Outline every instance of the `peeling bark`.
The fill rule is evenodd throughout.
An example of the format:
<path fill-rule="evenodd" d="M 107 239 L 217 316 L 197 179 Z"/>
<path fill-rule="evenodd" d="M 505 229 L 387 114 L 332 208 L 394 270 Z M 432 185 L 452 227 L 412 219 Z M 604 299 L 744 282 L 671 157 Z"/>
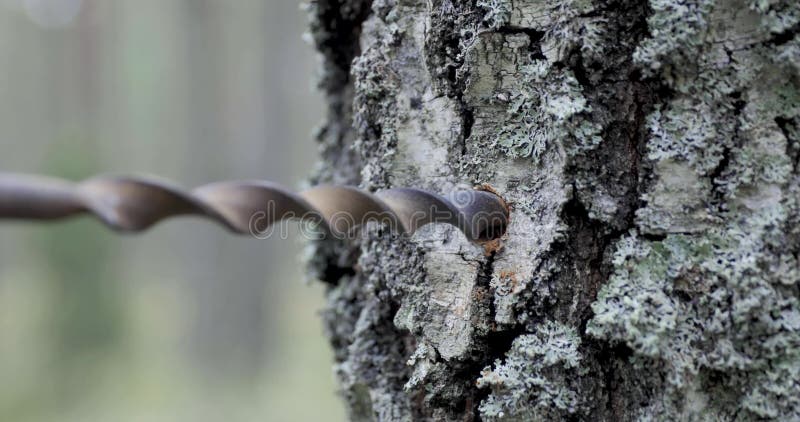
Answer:
<path fill-rule="evenodd" d="M 321 87 L 328 97 L 329 113 L 320 134 L 323 162 L 311 181 L 358 184 L 368 190 L 415 185 L 438 193 L 487 183 L 513 205 L 510 224 L 500 248 L 487 251 L 448 227 L 428 226 L 409 240 L 393 239 L 376 227 L 355 245 L 314 244 L 310 268 L 330 286 L 324 320 L 336 357 L 336 370 L 352 420 L 740 420 L 800 418 L 800 352 L 798 159 L 800 148 L 800 6 L 790 1 L 705 0 L 701 1 L 482 0 L 455 2 L 448 0 L 317 0 L 310 3 L 312 34 L 323 59 Z"/>

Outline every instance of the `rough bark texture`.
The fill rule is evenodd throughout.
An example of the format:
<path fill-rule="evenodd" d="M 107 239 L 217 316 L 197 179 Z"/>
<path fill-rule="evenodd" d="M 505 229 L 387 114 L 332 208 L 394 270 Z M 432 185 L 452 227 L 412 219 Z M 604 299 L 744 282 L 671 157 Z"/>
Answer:
<path fill-rule="evenodd" d="M 352 420 L 711 420 L 800 419 L 800 225 L 800 51 L 798 2 L 790 0 L 652 0 L 648 1 L 536 0 L 317 0 L 310 3 L 312 35 L 323 58 L 321 86 L 328 98 L 329 114 L 319 134 L 323 162 L 312 181 L 358 184 L 372 191 L 394 186 L 415 186 L 443 193 L 457 186 L 489 184 L 513 205 L 510 227 L 499 248 L 481 248 L 447 227 L 429 226 L 409 240 L 393 239 L 374 228 L 364 240 L 348 245 L 318 244 L 312 252 L 312 269 L 330 286 L 324 320 L 336 358 L 336 369 Z"/>

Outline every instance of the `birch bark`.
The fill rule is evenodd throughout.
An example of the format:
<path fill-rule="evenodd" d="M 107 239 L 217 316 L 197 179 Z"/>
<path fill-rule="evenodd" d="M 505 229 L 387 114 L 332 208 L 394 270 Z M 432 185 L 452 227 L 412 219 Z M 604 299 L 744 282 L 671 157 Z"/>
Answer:
<path fill-rule="evenodd" d="M 512 204 L 511 223 L 500 247 L 484 249 L 447 227 L 430 226 L 404 243 L 376 232 L 355 246 L 316 245 L 310 267 L 330 286 L 324 320 L 336 357 L 336 371 L 352 420 L 739 420 L 800 418 L 799 184 L 800 132 L 800 6 L 794 1 L 696 0 L 682 1 L 504 0 L 317 0 L 310 2 L 311 33 L 322 58 L 321 88 L 327 94 L 328 116 L 318 135 L 322 158 L 312 182 L 353 183 L 370 190 L 411 185 L 438 192 L 487 183 Z"/>

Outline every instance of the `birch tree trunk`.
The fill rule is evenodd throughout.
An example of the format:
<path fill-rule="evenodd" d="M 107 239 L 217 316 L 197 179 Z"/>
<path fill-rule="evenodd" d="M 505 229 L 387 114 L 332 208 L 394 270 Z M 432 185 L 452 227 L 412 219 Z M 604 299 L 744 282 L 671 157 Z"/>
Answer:
<path fill-rule="evenodd" d="M 800 420 L 800 227 L 800 154 L 800 6 L 794 0 L 470 0 L 315 0 L 310 3 L 312 35 L 323 60 L 321 85 L 328 102 L 327 118 L 318 135 L 323 160 L 312 181 L 357 184 L 368 190 L 410 185 L 438 192 L 487 184 L 512 204 L 510 227 L 499 245 L 476 246 L 448 227 L 428 226 L 408 241 L 392 240 L 378 231 L 354 245 L 316 245 L 311 268 L 330 285 L 324 320 L 336 358 L 336 371 L 352 420 Z"/>

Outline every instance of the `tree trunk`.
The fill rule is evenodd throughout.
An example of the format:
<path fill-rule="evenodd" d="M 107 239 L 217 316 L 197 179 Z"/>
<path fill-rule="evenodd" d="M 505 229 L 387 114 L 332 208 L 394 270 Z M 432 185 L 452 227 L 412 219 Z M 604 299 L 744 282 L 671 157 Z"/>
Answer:
<path fill-rule="evenodd" d="M 536 0 L 315 0 L 310 5 L 312 35 L 323 58 L 321 85 L 328 102 L 327 120 L 319 133 L 322 163 L 312 181 L 357 184 L 368 190 L 410 185 L 441 193 L 460 186 L 489 185 L 512 205 L 510 225 L 501 243 L 484 247 L 470 243 L 455 229 L 429 225 L 410 240 L 392 239 L 376 229 L 355 245 L 316 244 L 311 267 L 330 286 L 324 320 L 336 358 L 336 371 L 352 420 L 704 420 L 800 419 L 800 265 L 800 217 L 798 165 L 800 154 L 800 7 L 795 0 L 654 0 L 648 1 Z"/>

